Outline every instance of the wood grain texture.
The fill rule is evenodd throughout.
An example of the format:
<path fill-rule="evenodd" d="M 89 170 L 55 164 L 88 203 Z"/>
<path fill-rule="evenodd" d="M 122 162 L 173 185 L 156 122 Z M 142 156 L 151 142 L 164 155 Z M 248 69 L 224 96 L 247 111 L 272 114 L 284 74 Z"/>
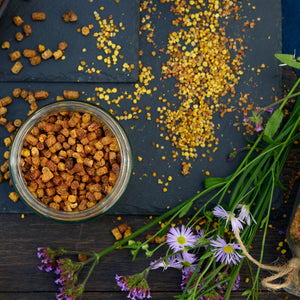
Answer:
<path fill-rule="evenodd" d="M 115 242 L 110 230 L 119 222 L 115 216 L 107 216 L 85 223 L 72 225 L 52 222 L 33 214 L 27 214 L 23 220 L 19 214 L 0 214 L 1 237 L 0 250 L 1 255 L 0 262 L 0 299 L 53 299 L 58 287 L 54 284 L 55 274 L 38 271 L 39 260 L 36 255 L 36 247 L 47 246 L 55 248 L 64 247 L 69 249 L 101 251 Z M 120 275 L 133 274 L 141 271 L 149 264 L 150 260 L 145 258 L 143 254 L 138 255 L 136 262 L 132 264 L 130 252 L 126 249 L 121 249 L 109 254 L 102 259 L 88 282 L 83 299 L 126 299 L 126 294 L 119 291 L 114 279 L 116 272 Z M 148 276 L 153 299 L 172 299 L 174 295 L 180 294 L 180 287 L 181 273 L 176 270 L 168 270 L 164 272 L 154 269 Z M 272 263 L 280 258 L 280 254 L 275 248 L 282 239 L 277 230 L 282 227 L 282 219 L 272 220 L 272 224 L 276 229 L 270 231 L 265 246 L 264 263 Z M 135 230 L 147 222 L 147 216 L 123 216 L 121 220 L 128 223 Z M 241 284 L 240 291 L 250 288 L 250 283 L 245 283 L 245 279 L 249 277 L 248 269 L 244 265 L 241 271 Z M 262 235 L 260 231 L 255 238 L 251 254 L 258 259 L 260 252 L 260 240 Z M 286 294 L 282 292 L 274 294 L 263 290 L 259 299 L 267 299 L 271 295 L 273 299 L 282 299 Z M 244 299 L 239 295 L 233 294 L 231 299 Z M 269 272 L 262 272 L 260 276 L 268 276 Z M 158 253 L 153 259 L 159 257 Z M 293 299 L 290 295 L 289 299 Z"/>
<path fill-rule="evenodd" d="M 55 299 L 55 293 L 45 292 L 43 293 L 0 293 L 0 299 L 3 300 L 51 300 Z M 98 300 L 103 299 L 118 300 L 124 300 L 128 299 L 124 293 L 120 292 L 114 292 L 116 293 L 108 292 L 101 293 L 97 292 L 86 292 L 81 300 Z M 275 295 L 271 293 L 265 292 L 267 293 L 260 293 L 258 299 L 261 300 L 281 300 L 285 299 L 286 293 L 278 293 Z M 165 300 L 169 300 L 173 299 L 178 294 L 170 292 L 152 292 L 152 299 Z M 239 300 L 243 299 L 240 293 L 233 293 L 230 300 Z M 299 299 L 299 297 L 289 296 L 288 300 L 295 300 Z"/>

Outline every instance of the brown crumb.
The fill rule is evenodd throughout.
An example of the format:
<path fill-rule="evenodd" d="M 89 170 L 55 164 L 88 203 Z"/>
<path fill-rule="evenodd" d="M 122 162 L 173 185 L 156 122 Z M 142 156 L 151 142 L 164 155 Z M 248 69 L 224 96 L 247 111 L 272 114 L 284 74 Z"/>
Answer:
<path fill-rule="evenodd" d="M 18 194 L 16 192 L 12 192 L 9 194 L 9 198 L 14 202 L 17 202 L 19 198 Z"/>
<path fill-rule="evenodd" d="M 181 174 L 185 176 L 185 175 L 189 175 L 190 173 L 189 168 L 190 170 L 191 164 L 189 163 L 183 162 L 182 165 Z"/>
<path fill-rule="evenodd" d="M 46 14 L 43 12 L 33 12 L 32 15 L 32 20 L 35 21 L 42 21 L 46 19 Z"/>
<path fill-rule="evenodd" d="M 19 16 L 15 16 L 13 19 L 14 24 L 17 26 L 19 26 L 23 24 L 24 23 L 23 19 Z"/>
<path fill-rule="evenodd" d="M 66 22 L 75 22 L 79 19 L 78 18 L 74 11 L 70 10 L 69 10 L 64 14 L 63 15 L 63 20 Z"/>
<path fill-rule="evenodd" d="M 21 62 L 17 61 L 13 66 L 11 69 L 11 72 L 15 74 L 21 73 L 19 72 L 22 70 L 23 66 Z"/>
<path fill-rule="evenodd" d="M 1 48 L 4 49 L 9 49 L 10 47 L 10 42 L 9 41 L 5 41 L 1 44 Z"/>
<path fill-rule="evenodd" d="M 24 38 L 24 36 L 21 32 L 17 32 L 15 35 L 15 39 L 18 41 L 22 41 Z"/>

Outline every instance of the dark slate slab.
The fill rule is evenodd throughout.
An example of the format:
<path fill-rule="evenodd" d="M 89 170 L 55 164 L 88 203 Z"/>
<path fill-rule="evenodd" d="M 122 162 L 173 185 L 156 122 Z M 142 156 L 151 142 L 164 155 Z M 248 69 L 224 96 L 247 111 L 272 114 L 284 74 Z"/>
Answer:
<path fill-rule="evenodd" d="M 134 104 L 125 97 L 118 105 L 110 104 L 103 100 L 98 101 L 100 105 L 106 109 L 114 109 L 119 116 L 125 111 L 130 111 L 131 106 L 138 106 L 142 111 L 138 120 L 121 121 L 132 143 L 134 155 L 134 174 L 126 192 L 115 207 L 111 210 L 111 214 L 159 214 L 194 195 L 198 191 L 203 189 L 203 182 L 206 177 L 205 171 L 209 171 L 211 175 L 220 177 L 229 175 L 236 169 L 244 154 L 231 163 L 227 162 L 228 154 L 235 148 L 240 148 L 248 144 L 242 131 L 238 132 L 235 126 L 235 113 L 227 113 L 222 119 L 216 113 L 213 120 L 215 124 L 220 124 L 220 129 L 215 132 L 220 140 L 217 152 L 211 152 L 212 162 L 208 162 L 208 154 L 205 159 L 201 156 L 208 149 L 198 149 L 199 159 L 192 163 L 191 174 L 185 177 L 180 174 L 181 164 L 183 160 L 180 156 L 174 162 L 172 156 L 173 147 L 161 137 L 161 132 L 154 121 L 159 115 L 156 107 L 163 106 L 162 102 L 158 100 L 159 96 L 163 96 L 173 105 L 178 105 L 178 99 L 173 95 L 177 91 L 174 85 L 174 80 L 160 80 L 162 62 L 168 61 L 168 56 L 157 49 L 166 48 L 168 33 L 177 29 L 170 24 L 173 17 L 169 10 L 170 5 L 157 2 L 157 12 L 151 15 L 152 25 L 155 30 L 154 38 L 156 47 L 146 42 L 145 33 L 140 36 L 140 48 L 145 53 L 141 57 L 141 63 L 145 66 L 151 66 L 155 78 L 148 86 L 152 91 L 151 95 L 143 95 L 138 103 Z M 245 33 L 244 44 L 249 47 L 244 60 L 245 71 L 237 88 L 237 97 L 231 104 L 237 105 L 240 93 L 249 93 L 249 102 L 253 102 L 262 107 L 272 102 L 275 95 L 281 96 L 281 84 L 280 69 L 273 53 L 281 52 L 281 0 L 272 1 L 271 7 L 266 1 L 253 0 L 250 7 L 246 1 L 240 14 L 250 20 L 260 18 L 255 27 Z M 55 100 L 56 95 L 61 95 L 64 89 L 76 89 L 80 91 L 83 100 L 96 95 L 95 87 L 117 88 L 117 92 L 114 97 L 126 94 L 133 94 L 135 88 L 133 83 L 108 83 L 104 84 L 86 83 L 11 83 L 0 83 L 0 97 L 8 96 L 16 86 L 32 90 L 44 89 L 49 91 L 49 99 L 39 101 L 39 106 Z M 1 196 L 0 201 L 0 212 L 28 212 L 29 210 L 22 202 L 12 203 L 7 197 L 9 192 L 14 189 L 4 182 L 0 187 Z M 8 119 L 25 117 L 29 105 L 22 100 L 17 98 L 9 108 Z M 227 36 L 240 36 L 245 19 L 241 18 L 240 22 L 234 22 Z M 4 128 L 0 128 L 0 147 L 3 153 L 3 139 L 7 134 Z M 158 183 L 159 178 L 165 184 L 169 175 L 173 177 L 167 186 L 168 192 L 163 192 L 164 185 Z M 258 77 L 252 68 L 257 69 L 263 62 L 266 66 Z M 147 120 L 146 112 L 151 113 L 151 120 Z M 152 51 L 156 51 L 156 56 L 152 56 Z M 138 156 L 142 157 L 142 161 L 138 161 Z M 156 172 L 157 176 L 152 176 L 152 172 Z M 157 87 L 157 91 L 153 91 L 153 87 Z M 219 101 L 227 102 L 226 98 Z M 152 107 L 147 112 L 146 107 Z M 167 158 L 162 161 L 162 155 Z M 159 145 L 158 149 L 153 143 Z M 239 122 L 243 116 L 239 116 Z"/>
<path fill-rule="evenodd" d="M 11 0 L 3 16 L 0 20 L 0 43 L 8 40 L 11 44 L 11 49 L 5 51 L 0 48 L 0 81 L 45 81 L 76 82 L 135 82 L 138 78 L 138 56 L 139 0 L 123 0 L 118 3 L 108 0 L 99 2 L 86 0 L 68 1 L 51 0 L 41 1 L 35 0 L 29 1 Z M 68 42 L 68 47 L 65 51 L 65 60 L 59 60 L 49 59 L 36 66 L 31 66 L 27 58 L 20 59 L 24 67 L 18 75 L 14 75 L 11 71 L 12 63 L 7 54 L 15 50 L 36 49 L 40 43 L 53 51 L 57 50 L 58 43 L 63 41 Z M 95 17 L 94 12 L 98 13 L 101 20 L 106 19 L 108 24 L 111 19 L 118 30 L 115 37 L 110 38 L 111 42 L 122 47 L 119 52 L 124 58 L 118 58 L 117 63 L 108 68 L 103 59 L 112 54 L 106 54 L 97 48 L 97 38 L 93 35 L 102 31 Z M 13 16 L 19 16 L 24 20 L 24 24 L 30 24 L 33 32 L 31 36 L 25 38 L 20 42 L 16 41 L 14 37 L 17 31 L 23 32 L 22 26 L 18 27 L 12 22 Z M 63 21 L 62 15 L 71 8 L 78 16 L 78 22 L 67 23 Z M 100 74 L 95 72 L 90 74 L 84 71 L 77 71 L 81 61 L 85 61 L 88 67 L 100 70 Z M 47 17 L 45 21 L 32 21 L 31 14 L 37 11 L 46 12 Z M 76 30 L 90 24 L 94 26 L 89 35 L 84 36 Z M 135 65 L 133 71 L 121 71 L 124 62 Z M 100 61 L 96 58 L 100 55 L 104 58 Z"/>

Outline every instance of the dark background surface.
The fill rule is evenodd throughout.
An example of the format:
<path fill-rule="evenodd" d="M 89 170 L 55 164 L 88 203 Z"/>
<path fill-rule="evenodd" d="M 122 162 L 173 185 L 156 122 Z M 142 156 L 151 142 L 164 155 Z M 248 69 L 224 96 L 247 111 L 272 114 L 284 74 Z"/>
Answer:
<path fill-rule="evenodd" d="M 117 3 L 113 1 L 69 1 L 51 0 L 41 1 L 35 0 L 26 2 L 22 0 L 11 0 L 0 22 L 0 40 L 11 42 L 11 50 L 36 49 L 40 43 L 54 52 L 58 47 L 58 42 L 67 41 L 68 47 L 64 52 L 66 59 L 55 61 L 51 59 L 42 61 L 40 65 L 32 67 L 26 58 L 20 59 L 25 68 L 16 76 L 10 72 L 13 63 L 8 60 L 6 51 L 0 51 L 0 81 L 17 81 L 64 82 L 133 82 L 138 80 L 138 53 L 139 45 L 138 41 L 139 17 L 139 0 L 124 0 Z M 107 56 L 104 51 L 97 48 L 97 38 L 92 34 L 101 32 L 100 24 L 95 20 L 94 11 L 100 15 L 101 20 L 105 19 L 110 22 L 109 16 L 113 16 L 114 24 L 119 31 L 111 41 L 117 45 L 121 46 L 120 53 L 125 59 L 118 58 L 118 63 L 108 68 L 104 61 L 97 60 L 97 55 Z M 24 24 L 30 24 L 33 32 L 31 36 L 25 38 L 20 42 L 16 41 L 14 37 L 16 32 L 23 32 L 22 28 Z M 89 74 L 83 71 L 77 71 L 81 61 L 85 61 L 90 68 L 94 67 L 101 70 L 100 74 L 93 73 Z M 78 15 L 78 22 L 64 23 L 62 15 L 71 9 Z M 46 12 L 46 21 L 32 21 L 31 13 L 37 11 Z M 83 36 L 77 29 L 91 24 L 95 25 L 88 36 Z M 14 16 L 20 16 L 24 21 L 23 25 L 18 27 L 11 22 Z M 132 71 L 122 72 L 122 66 L 124 62 L 135 66 Z M 120 30 L 120 21 L 126 29 Z M 99 9 L 104 6 L 104 10 Z M 86 52 L 81 51 L 85 48 Z"/>
<path fill-rule="evenodd" d="M 192 162 L 191 175 L 182 176 L 180 172 L 183 159 L 181 155 L 174 161 L 172 157 L 172 150 L 177 150 L 160 136 L 161 132 L 154 120 L 159 116 L 157 108 L 165 105 L 158 100 L 159 95 L 165 98 L 173 105 L 178 106 L 178 99 L 173 95 L 177 92 L 173 79 L 161 80 L 161 64 L 169 59 L 168 55 L 157 50 L 162 48 L 166 50 L 168 36 L 170 32 L 179 30 L 171 22 L 175 17 L 170 11 L 170 4 L 156 3 L 156 11 L 150 14 L 151 26 L 154 30 L 154 45 L 146 42 L 146 32 L 142 32 L 139 37 L 139 44 L 143 54 L 139 58 L 143 66 L 152 66 L 151 72 L 155 77 L 146 88 L 151 90 L 151 95 L 142 95 L 141 100 L 134 104 L 129 100 L 124 98 L 118 105 L 110 104 L 103 100 L 96 100 L 102 107 L 116 111 L 117 115 L 122 115 L 124 111 L 130 111 L 131 106 L 137 106 L 142 110 L 138 120 L 121 121 L 130 138 L 133 147 L 134 161 L 134 174 L 126 192 L 119 202 L 110 212 L 114 214 L 158 214 L 164 212 L 166 208 L 175 206 L 179 202 L 187 199 L 203 188 L 203 182 L 206 177 L 205 172 L 209 171 L 212 176 L 220 177 L 229 175 L 237 166 L 243 157 L 243 153 L 232 163 L 227 162 L 227 157 L 234 148 L 238 149 L 248 144 L 242 131 L 238 132 L 234 123 L 243 121 L 243 115 L 238 112 L 224 114 L 224 118 L 220 118 L 219 113 L 215 113 L 213 120 L 216 126 L 220 123 L 220 129 L 216 131 L 216 135 L 220 140 L 217 151 L 202 158 L 202 154 L 206 153 L 207 149 L 198 149 L 198 159 Z M 281 88 L 280 69 L 277 61 L 274 57 L 274 53 L 281 52 L 281 0 L 272 1 L 272 6 L 265 1 L 244 2 L 243 8 L 239 11 L 240 19 L 236 21 L 228 19 L 229 23 L 226 35 L 233 38 L 242 37 L 244 46 L 248 46 L 244 60 L 244 72 L 237 87 L 236 97 L 231 105 L 237 105 L 240 94 L 250 93 L 248 103 L 253 102 L 262 107 L 272 102 L 275 96 L 281 97 Z M 61 95 L 64 89 L 74 89 L 79 91 L 82 101 L 91 97 L 97 97 L 95 89 L 100 87 L 106 88 L 117 88 L 116 97 L 125 93 L 133 94 L 135 90 L 135 83 L 100 83 L 20 82 L 0 82 L 0 98 L 10 95 L 15 87 L 30 90 L 46 90 L 50 93 L 48 99 L 37 102 L 39 106 L 54 101 L 57 95 Z M 16 203 L 7 200 L 8 193 L 14 189 L 4 182 L 0 187 L 3 196 L 0 200 L 0 212 L 28 212 L 28 208 L 20 201 Z M 29 107 L 22 99 L 15 99 L 8 109 L 8 119 L 25 118 Z M 254 20 L 256 24 L 253 29 L 248 29 L 243 33 L 243 25 L 246 20 Z M 167 188 L 167 192 L 162 191 L 164 186 L 158 183 L 158 178 L 165 184 L 169 175 L 173 177 Z M 5 60 L 5 64 L 9 64 L 6 50 L 0 50 L 1 61 Z M 0 144 L 7 135 L 6 129 L 0 128 Z M 86 46 L 89 52 L 89 46 L 82 44 L 82 39 L 77 39 L 79 48 Z M 78 26 L 71 24 L 62 24 L 69 30 L 69 25 L 75 30 Z M 259 76 L 256 71 L 263 63 L 267 68 L 261 69 Z M 148 12 L 141 12 L 140 20 L 146 16 Z M 151 113 L 151 120 L 147 120 L 146 113 Z M 28 67 L 28 72 L 35 72 L 33 67 Z M 218 101 L 226 103 L 227 96 Z M 7 23 L 8 28 L 14 27 L 13 23 Z M 21 1 L 20 5 L 25 6 L 29 3 Z M 72 75 L 76 75 L 76 68 L 74 67 Z M 156 56 L 152 56 L 152 51 L 156 51 Z M 157 173 L 156 177 L 151 176 L 153 172 Z M 53 66 L 57 66 L 56 62 L 52 60 Z M 213 161 L 209 162 L 208 157 L 212 157 Z M 30 6 L 38 2 L 33 0 Z M 142 161 L 138 161 L 138 156 L 142 157 Z M 81 23 L 89 23 L 88 19 Z M 148 112 L 145 107 L 151 107 Z M 167 158 L 162 161 L 162 155 Z M 152 143 L 160 145 L 155 147 Z M 106 1 L 110 3 L 115 1 Z"/>

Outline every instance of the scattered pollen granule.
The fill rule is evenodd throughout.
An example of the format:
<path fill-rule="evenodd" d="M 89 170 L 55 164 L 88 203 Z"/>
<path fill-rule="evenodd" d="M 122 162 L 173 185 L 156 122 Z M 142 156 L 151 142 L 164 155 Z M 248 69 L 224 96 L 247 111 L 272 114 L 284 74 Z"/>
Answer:
<path fill-rule="evenodd" d="M 124 99 L 131 101 L 133 105 L 131 108 L 131 113 L 124 115 L 113 115 L 119 120 L 125 120 L 138 119 L 138 115 L 143 111 L 136 105 L 141 99 L 141 96 L 146 95 L 150 95 L 154 89 L 148 88 L 150 82 L 155 78 L 151 72 L 153 67 L 147 66 L 143 66 L 140 62 L 139 66 L 140 70 L 139 77 L 139 81 L 134 84 L 134 89 L 132 93 L 126 92 L 116 98 L 112 98 L 107 94 L 114 94 L 118 92 L 116 88 L 104 90 L 104 88 L 100 87 L 96 87 L 95 90 L 100 101 L 101 100 L 105 100 L 109 104 L 113 103 L 119 105 L 121 100 Z M 151 114 L 148 111 L 147 115 L 147 120 L 151 120 Z M 147 106 L 144 110 L 149 111 L 150 110 L 150 106 Z"/>
<path fill-rule="evenodd" d="M 94 59 L 99 61 L 103 61 L 106 65 L 109 68 L 117 64 L 119 58 L 124 58 L 124 56 L 120 54 L 121 46 L 113 42 L 114 38 L 116 37 L 119 32 L 125 30 L 122 22 L 115 26 L 112 16 L 107 19 L 102 19 L 97 11 L 94 11 L 94 18 L 98 23 L 100 31 L 98 31 L 94 28 L 93 36 L 96 40 L 96 45 L 101 53 Z M 101 71 L 95 68 L 93 69 L 87 69 L 83 67 L 85 66 L 81 66 L 77 69 L 80 71 L 84 71 L 88 73 L 100 73 Z M 134 67 L 134 65 L 131 65 L 127 68 L 123 69 L 123 71 L 131 71 Z M 100 7 L 100 10 L 103 10 L 105 8 Z M 83 26 L 88 29 L 90 29 L 87 26 Z"/>
<path fill-rule="evenodd" d="M 219 98 L 224 96 L 229 92 L 232 98 L 235 94 L 235 87 L 243 73 L 241 69 L 243 53 L 242 38 L 235 39 L 226 37 L 225 28 L 220 25 L 222 20 L 237 12 L 239 8 L 233 0 L 224 4 L 217 0 L 212 2 L 189 1 L 189 5 L 176 4 L 175 0 L 174 5 L 171 9 L 177 17 L 172 23 L 179 29 L 169 34 L 167 52 L 170 56 L 169 60 L 162 65 L 162 80 L 174 77 L 177 81 L 175 85 L 178 91 L 175 95 L 182 101 L 177 109 L 169 108 L 165 111 L 161 111 L 168 134 L 173 145 L 181 150 L 181 154 L 187 159 L 197 157 L 196 148 L 210 146 L 216 141 L 215 134 L 215 126 L 213 122 L 213 115 L 218 109 Z M 231 57 L 233 52 L 235 56 Z"/>

